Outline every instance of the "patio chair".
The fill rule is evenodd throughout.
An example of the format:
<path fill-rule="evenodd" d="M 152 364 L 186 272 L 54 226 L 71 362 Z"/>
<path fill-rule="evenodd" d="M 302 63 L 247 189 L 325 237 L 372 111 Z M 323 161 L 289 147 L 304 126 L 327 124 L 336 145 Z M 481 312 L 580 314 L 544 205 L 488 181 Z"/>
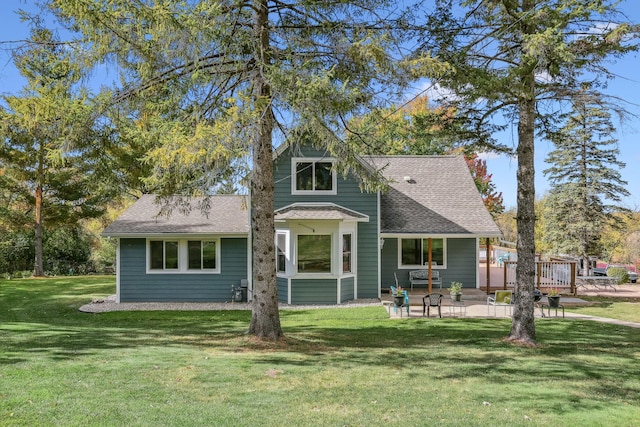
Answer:
<path fill-rule="evenodd" d="M 441 312 L 441 304 L 443 295 L 438 293 L 432 293 L 423 297 L 423 317 L 426 311 L 427 317 L 430 317 L 430 307 L 438 307 L 438 313 L 440 318 L 442 317 Z"/>
<path fill-rule="evenodd" d="M 500 290 L 495 292 L 495 294 L 492 298 L 490 295 L 487 299 L 487 314 L 490 315 L 490 306 L 494 306 L 494 318 L 497 314 L 496 311 L 498 306 L 504 306 L 506 315 L 508 309 L 510 316 L 512 312 L 512 302 L 513 304 L 512 291 L 510 290 Z"/>

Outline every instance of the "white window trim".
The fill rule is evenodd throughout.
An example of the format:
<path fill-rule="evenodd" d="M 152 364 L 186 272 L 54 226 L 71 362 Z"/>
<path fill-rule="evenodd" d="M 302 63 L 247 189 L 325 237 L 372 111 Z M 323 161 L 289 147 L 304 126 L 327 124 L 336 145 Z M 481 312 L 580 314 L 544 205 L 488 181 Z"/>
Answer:
<path fill-rule="evenodd" d="M 275 272 L 278 277 L 305 279 L 332 279 L 339 278 L 356 277 L 358 266 L 357 258 L 358 254 L 358 243 L 357 222 L 348 222 L 332 221 L 328 223 L 320 221 L 311 221 L 302 223 L 298 222 L 289 224 L 290 228 L 285 228 L 277 229 L 273 240 L 277 240 L 277 234 L 286 234 L 287 247 L 286 245 L 287 255 L 286 272 Z M 302 272 L 298 271 L 298 253 L 297 240 L 300 235 L 331 235 L 331 272 Z M 351 264 L 352 272 L 342 272 L 342 235 L 349 234 L 352 236 L 351 249 Z"/>
<path fill-rule="evenodd" d="M 337 195 L 337 173 L 333 168 L 335 164 L 335 160 L 330 158 L 314 157 L 293 157 L 291 160 L 291 195 Z M 297 190 L 296 186 L 297 180 L 297 163 L 316 163 L 318 162 L 329 163 L 333 164 L 331 173 L 332 177 L 332 190 Z M 315 172 L 314 177 L 315 179 Z"/>
<path fill-rule="evenodd" d="M 202 237 L 176 238 L 147 238 L 146 243 L 146 274 L 196 274 L 221 274 L 221 269 L 220 263 L 221 255 L 221 249 L 220 238 L 210 237 Z M 216 246 L 216 269 L 188 269 L 188 241 L 200 241 L 215 242 Z M 151 256 L 150 241 L 162 241 L 163 243 L 169 241 L 173 242 L 178 241 L 178 269 L 151 269 Z"/>
<path fill-rule="evenodd" d="M 351 231 L 342 231 L 340 234 L 339 262 L 340 274 L 341 277 L 353 275 L 355 270 L 354 265 L 354 233 Z M 351 235 L 350 262 L 351 271 L 347 272 L 343 271 L 344 239 L 343 235 Z"/>
<path fill-rule="evenodd" d="M 291 255 L 290 257 L 291 252 L 290 231 L 288 230 L 276 230 L 275 236 L 276 254 L 276 274 L 281 277 L 285 277 L 289 275 L 291 270 Z M 279 234 L 284 235 L 285 237 L 285 248 L 284 252 L 285 258 L 285 271 L 277 271 L 277 263 L 278 262 L 277 258 L 278 254 L 277 243 L 277 238 Z"/>
<path fill-rule="evenodd" d="M 447 269 L 447 238 L 443 237 L 423 236 L 403 236 L 401 237 L 397 237 L 397 245 L 398 255 L 397 260 L 398 266 L 397 268 L 401 270 L 406 270 L 423 269 L 428 268 L 427 261 L 425 261 L 424 265 L 406 265 L 402 264 L 402 239 L 419 239 L 423 241 L 429 238 L 436 239 L 443 239 L 443 264 L 439 264 L 432 266 L 432 269 Z"/>

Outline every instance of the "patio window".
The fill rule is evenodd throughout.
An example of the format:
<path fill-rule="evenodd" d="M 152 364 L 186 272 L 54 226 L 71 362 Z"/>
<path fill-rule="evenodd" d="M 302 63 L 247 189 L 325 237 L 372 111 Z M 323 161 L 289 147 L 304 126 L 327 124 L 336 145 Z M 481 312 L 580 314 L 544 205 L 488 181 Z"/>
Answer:
<path fill-rule="evenodd" d="M 293 162 L 295 173 L 294 186 L 291 191 L 296 194 L 318 193 L 325 194 L 335 194 L 336 178 L 335 172 L 332 170 L 333 162 L 325 160 L 311 161 L 309 159 L 299 160 L 294 159 Z"/>
<path fill-rule="evenodd" d="M 401 266 L 424 266 L 428 261 L 428 239 L 401 239 Z M 432 264 L 442 266 L 445 264 L 444 255 L 444 239 L 440 239 L 432 238 Z"/>
<path fill-rule="evenodd" d="M 149 245 L 150 255 L 150 268 L 156 270 L 178 270 L 178 241 L 150 241 Z"/>
<path fill-rule="evenodd" d="M 297 247 L 298 273 L 331 273 L 331 234 L 326 235 L 297 235 Z"/>
<path fill-rule="evenodd" d="M 188 268 L 191 270 L 195 270 L 216 269 L 216 241 L 188 241 L 187 245 L 188 249 Z"/>

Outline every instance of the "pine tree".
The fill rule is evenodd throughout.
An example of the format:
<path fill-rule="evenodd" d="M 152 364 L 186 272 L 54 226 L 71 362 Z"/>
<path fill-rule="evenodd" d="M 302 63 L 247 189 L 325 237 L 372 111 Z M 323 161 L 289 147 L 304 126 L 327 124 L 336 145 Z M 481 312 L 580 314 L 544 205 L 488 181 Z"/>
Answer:
<path fill-rule="evenodd" d="M 516 269 L 515 303 L 509 340 L 529 344 L 535 343 L 534 301 L 535 257 L 535 180 L 534 153 L 536 131 L 555 117 L 558 105 L 554 101 L 565 101 L 579 94 L 583 80 L 601 80 L 611 76 L 605 65 L 605 60 L 636 49 L 637 28 L 618 12 L 616 0 L 566 0 L 558 2 L 539 0 L 495 0 L 459 1 L 460 8 L 451 0 L 437 0 L 435 9 L 423 30 L 425 34 L 420 51 L 430 52 L 450 64 L 454 71 L 437 80 L 440 85 L 454 95 L 447 98 L 448 104 L 457 111 L 456 119 L 464 122 L 462 129 L 473 129 L 477 135 L 465 135 L 478 144 L 515 155 L 518 161 L 517 174 L 517 241 L 518 261 Z M 509 127 L 514 122 L 517 126 L 517 145 L 515 149 L 495 141 L 495 131 Z M 591 91 L 592 96 L 602 95 L 593 84 Z"/>
<path fill-rule="evenodd" d="M 552 185 L 549 196 L 549 216 L 547 220 L 546 237 L 558 253 L 576 254 L 583 258 L 585 265 L 589 265 L 589 255 L 600 255 L 599 240 L 605 226 L 612 218 L 611 213 L 625 210 L 614 203 L 621 203 L 621 197 L 629 195 L 619 170 L 625 167 L 625 163 L 618 160 L 619 152 L 616 139 L 612 138 L 615 129 L 611 121 L 611 115 L 604 106 L 578 98 L 573 105 L 573 109 L 562 128 L 556 132 L 550 133 L 550 139 L 555 143 L 555 149 L 549 153 L 546 161 L 553 166 L 544 171 Z"/>

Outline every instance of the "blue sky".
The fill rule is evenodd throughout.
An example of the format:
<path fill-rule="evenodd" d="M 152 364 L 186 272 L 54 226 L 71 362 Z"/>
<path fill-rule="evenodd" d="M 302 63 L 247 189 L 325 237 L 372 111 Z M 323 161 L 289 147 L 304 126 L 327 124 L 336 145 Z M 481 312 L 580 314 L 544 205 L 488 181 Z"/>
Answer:
<path fill-rule="evenodd" d="M 627 190 L 632 194 L 622 202 L 627 207 L 635 210 L 640 209 L 640 145 L 638 141 L 640 134 L 640 66 L 640 53 L 634 53 L 611 65 L 609 69 L 619 77 L 608 84 L 607 94 L 621 98 L 626 109 L 639 117 L 631 117 L 623 124 L 613 122 L 618 130 L 615 136 L 618 140 L 620 155 L 619 159 L 628 165 L 621 171 L 624 180 L 628 182 Z M 516 206 L 516 178 L 517 160 L 503 156 L 487 156 L 487 165 L 497 189 L 503 193 L 504 201 L 507 208 Z M 15 12 L 18 8 L 33 9 L 33 0 L 0 0 L 0 42 L 15 41 L 28 38 L 28 27 L 20 21 Z M 4 43 L 0 45 L 0 92 L 5 93 L 17 92 L 24 85 L 19 75 L 13 67 L 9 54 L 6 49 L 12 45 Z M 536 192 L 539 197 L 549 190 L 549 185 L 542 172 L 548 167 L 544 161 L 553 144 L 548 141 L 536 139 Z M 621 3 L 621 8 L 631 20 L 640 18 L 640 2 L 636 0 L 626 0 Z M 517 142 L 517 130 L 515 126 L 500 136 L 501 141 L 514 146 Z M 113 80 L 118 76 L 110 76 Z"/>

